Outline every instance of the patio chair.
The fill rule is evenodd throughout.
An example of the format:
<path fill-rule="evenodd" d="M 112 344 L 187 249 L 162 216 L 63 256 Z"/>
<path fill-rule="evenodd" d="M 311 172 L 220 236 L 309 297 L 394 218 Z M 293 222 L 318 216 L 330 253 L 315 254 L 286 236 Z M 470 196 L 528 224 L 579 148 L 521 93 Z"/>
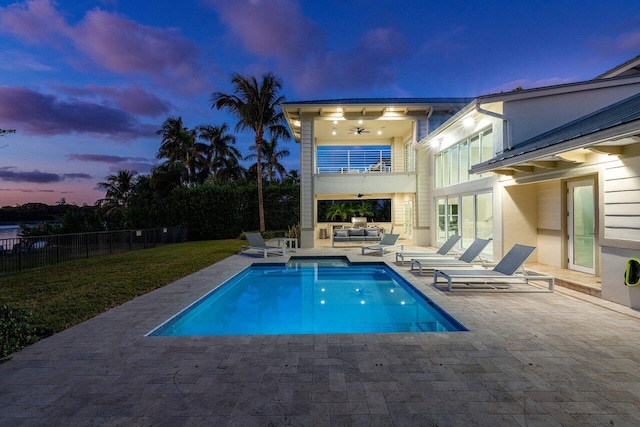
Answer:
<path fill-rule="evenodd" d="M 554 277 L 550 276 L 527 275 L 526 271 L 520 275 L 515 275 L 516 271 L 521 267 L 529 256 L 535 251 L 536 247 L 516 244 L 492 270 L 463 268 L 441 270 L 439 269 L 434 270 L 434 285 L 437 285 L 439 276 L 443 278 L 447 281 L 447 288 L 450 293 L 453 290 L 452 285 L 454 281 L 468 284 L 463 290 L 477 290 L 486 291 L 497 290 L 504 291 L 523 292 L 522 290 L 510 290 L 510 283 L 521 283 L 528 284 L 529 281 L 537 281 L 539 280 L 548 282 L 550 292 L 553 292 L 554 282 Z M 523 290 L 526 292 L 531 292 L 531 290 Z"/>
<path fill-rule="evenodd" d="M 245 233 L 245 236 L 249 244 L 241 246 L 241 253 L 246 250 L 253 250 L 262 251 L 264 258 L 267 258 L 269 253 L 272 253 L 285 256 L 286 247 L 282 246 L 271 246 L 266 244 L 263 239 L 260 233 Z"/>
<path fill-rule="evenodd" d="M 404 266 L 405 258 L 432 257 L 442 257 L 446 256 L 453 248 L 459 240 L 460 236 L 456 235 L 452 235 L 436 252 L 396 252 L 396 263 L 401 262 Z M 452 258 L 452 255 L 447 257 Z"/>
<path fill-rule="evenodd" d="M 411 261 L 411 270 L 413 270 L 415 265 L 419 270 L 419 275 L 422 275 L 424 269 L 431 270 L 441 267 L 462 267 L 473 266 L 474 261 L 478 259 L 481 261 L 480 254 L 488 244 L 490 240 L 484 239 L 476 239 L 458 259 L 432 257 L 424 258 L 413 258 Z"/>
<path fill-rule="evenodd" d="M 398 244 L 397 242 L 400 234 L 385 234 L 382 238 L 379 244 L 370 246 L 362 246 L 362 255 L 364 255 L 366 250 L 379 251 L 380 256 L 383 256 L 385 249 L 396 247 L 400 246 L 400 250 L 404 248 L 404 244 Z"/>

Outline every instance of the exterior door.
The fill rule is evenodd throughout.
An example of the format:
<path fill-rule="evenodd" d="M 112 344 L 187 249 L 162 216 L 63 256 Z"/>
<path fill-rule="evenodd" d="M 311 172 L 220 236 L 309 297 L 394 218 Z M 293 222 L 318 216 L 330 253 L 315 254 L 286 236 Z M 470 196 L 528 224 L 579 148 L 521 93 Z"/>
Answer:
<path fill-rule="evenodd" d="M 569 259 L 568 268 L 574 270 L 595 275 L 595 183 L 593 179 L 568 182 L 568 198 L 567 202 L 568 214 L 568 245 Z"/>

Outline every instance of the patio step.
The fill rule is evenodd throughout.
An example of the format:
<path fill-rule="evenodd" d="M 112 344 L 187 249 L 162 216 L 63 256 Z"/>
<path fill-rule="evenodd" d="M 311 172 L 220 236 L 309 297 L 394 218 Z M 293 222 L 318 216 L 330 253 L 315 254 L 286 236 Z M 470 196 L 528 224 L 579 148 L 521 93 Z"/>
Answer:
<path fill-rule="evenodd" d="M 557 275 L 553 275 L 555 278 L 555 285 L 564 287 L 572 290 L 590 295 L 596 297 L 601 298 L 601 289 L 570 279 L 558 277 Z M 527 271 L 533 274 L 549 275 L 549 272 L 542 272 L 534 270 L 527 268 Z"/>

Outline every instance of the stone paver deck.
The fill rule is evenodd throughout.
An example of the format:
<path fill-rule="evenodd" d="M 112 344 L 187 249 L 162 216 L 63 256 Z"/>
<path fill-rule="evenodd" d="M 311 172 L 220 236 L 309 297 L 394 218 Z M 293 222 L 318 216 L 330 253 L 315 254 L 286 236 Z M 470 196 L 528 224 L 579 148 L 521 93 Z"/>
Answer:
<path fill-rule="evenodd" d="M 24 349 L 0 367 L 0 425 L 83 425 L 224 426 L 280 425 L 559 426 L 563 425 L 640 426 L 640 321 L 638 312 L 566 289 L 559 289 L 553 294 L 522 294 L 444 293 L 429 286 L 430 278 L 411 275 L 406 267 L 394 268 L 467 327 L 470 332 L 219 337 L 145 337 L 150 330 L 242 268 L 261 259 L 239 254 Z M 322 252 L 348 255 L 353 259 L 376 260 L 380 257 L 359 255 L 356 247 Z M 389 254 L 383 258 L 390 263 L 395 258 Z M 299 255 L 319 252 L 301 250 Z"/>

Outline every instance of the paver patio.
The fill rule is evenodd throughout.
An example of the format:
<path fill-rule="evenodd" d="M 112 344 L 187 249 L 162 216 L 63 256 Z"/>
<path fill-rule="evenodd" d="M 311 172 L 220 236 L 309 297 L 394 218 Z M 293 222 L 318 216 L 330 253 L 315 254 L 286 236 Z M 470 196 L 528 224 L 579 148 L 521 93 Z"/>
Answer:
<path fill-rule="evenodd" d="M 640 312 L 560 287 L 554 294 L 525 294 L 443 293 L 430 286 L 430 278 L 411 275 L 406 267 L 393 267 L 468 328 L 470 332 L 219 337 L 145 337 L 149 331 L 224 280 L 258 259 L 238 254 L 168 286 L 138 298 L 25 349 L 0 366 L 0 425 L 125 425 L 182 426 L 321 425 L 558 426 L 563 425 L 640 426 Z M 348 254 L 352 260 L 381 258 L 358 255 L 358 247 L 335 250 L 301 250 L 298 254 Z M 392 265 L 393 254 L 383 258 Z M 269 257 L 269 263 L 282 258 Z"/>

